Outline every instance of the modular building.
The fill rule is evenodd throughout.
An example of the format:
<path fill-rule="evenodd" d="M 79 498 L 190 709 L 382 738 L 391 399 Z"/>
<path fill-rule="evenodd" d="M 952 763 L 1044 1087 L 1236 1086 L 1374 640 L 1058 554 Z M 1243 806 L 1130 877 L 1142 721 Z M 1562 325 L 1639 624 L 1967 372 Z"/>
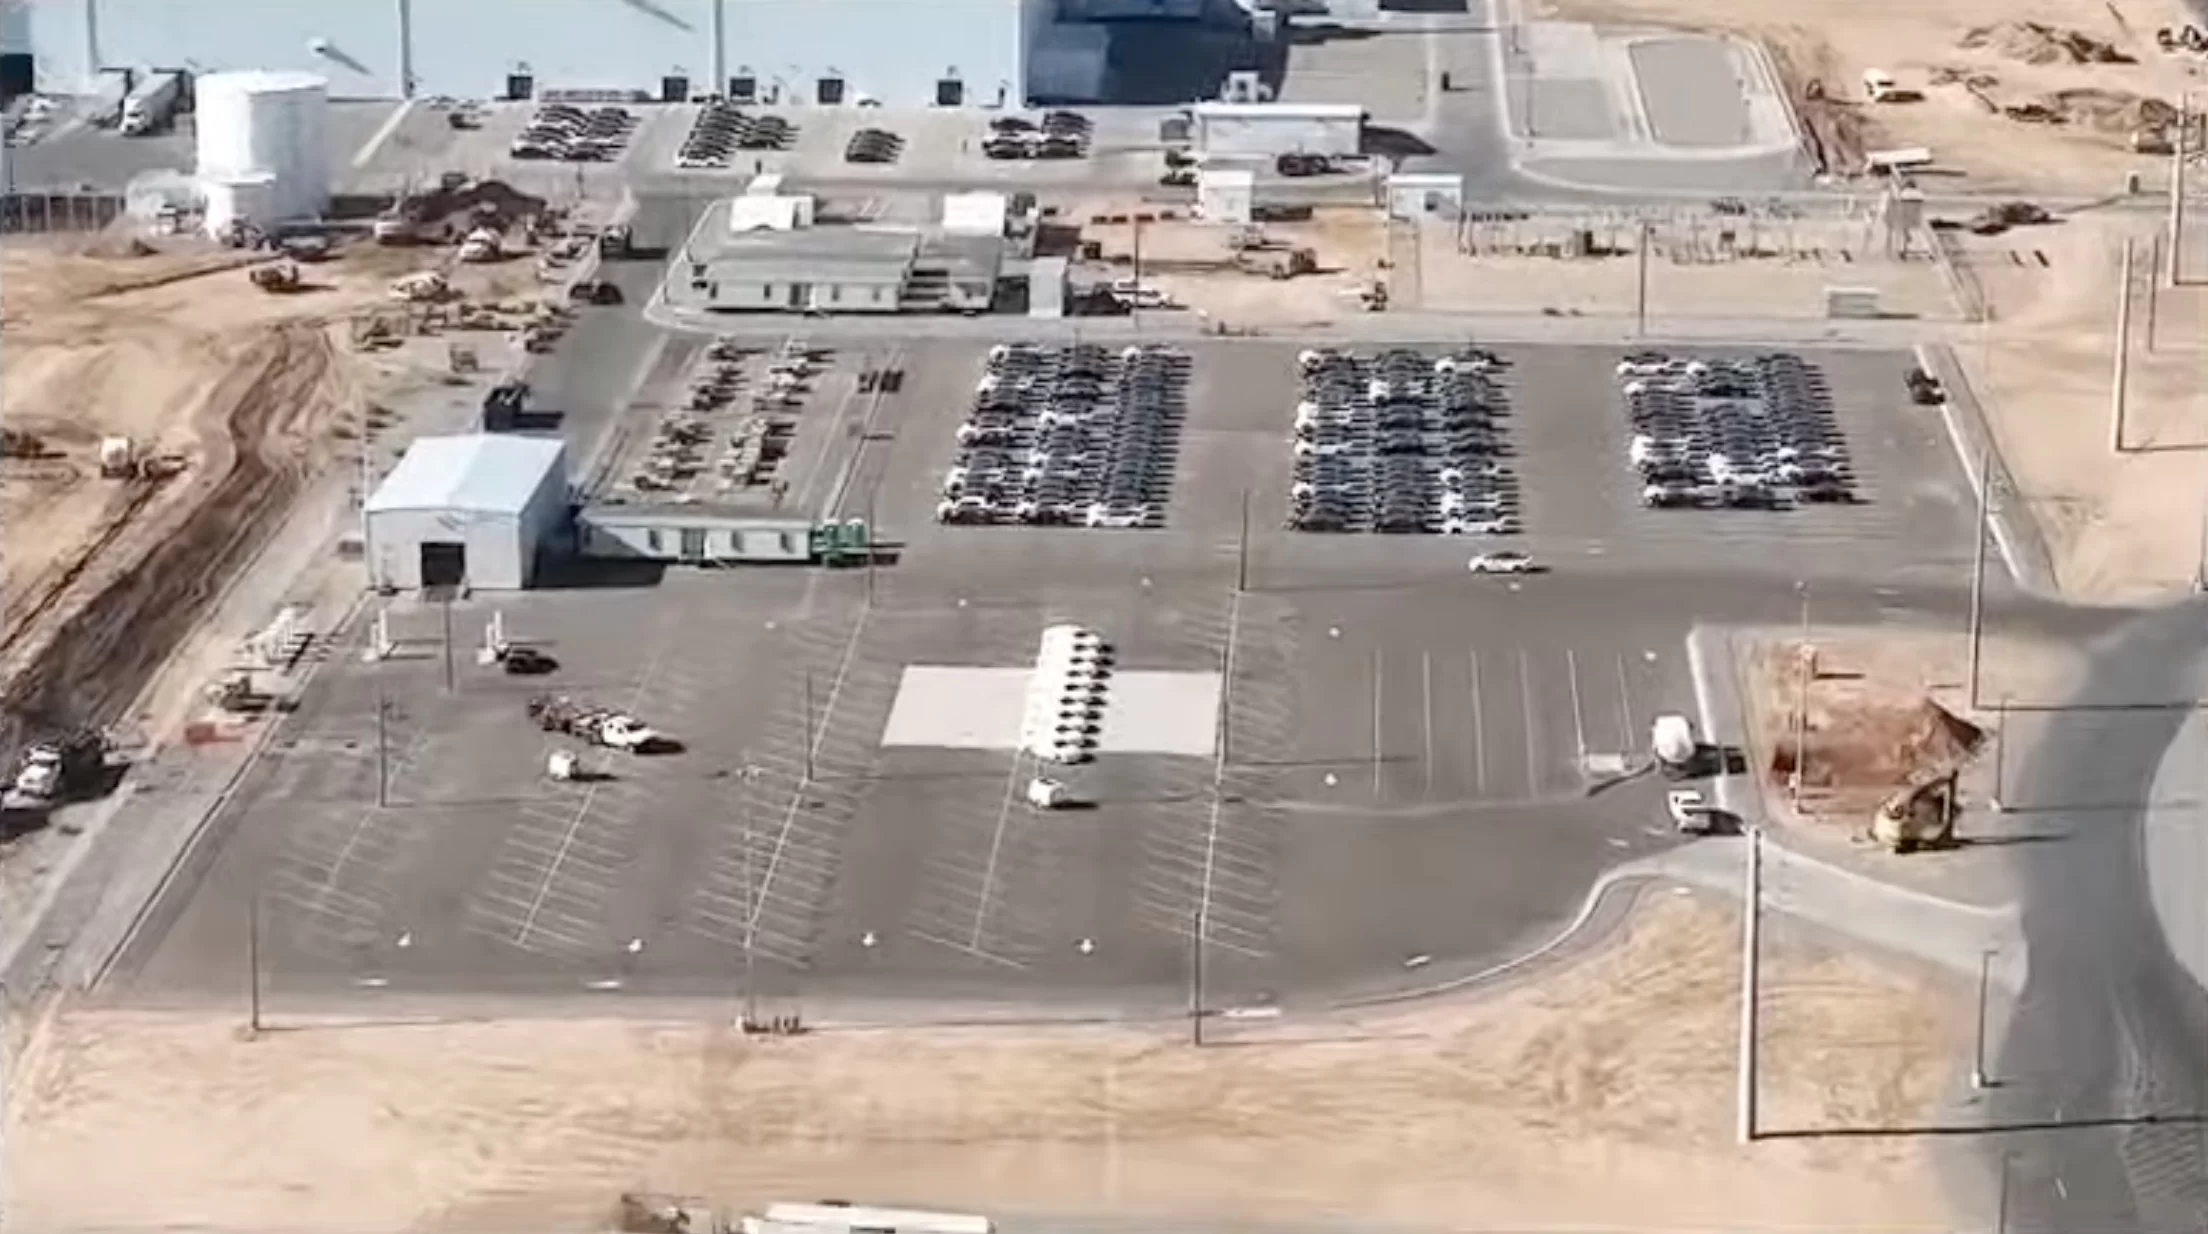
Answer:
<path fill-rule="evenodd" d="M 541 552 L 564 541 L 572 507 L 564 444 L 556 438 L 497 434 L 416 438 L 398 465 L 369 498 L 364 513 L 365 554 L 373 587 L 406 590 L 428 587 L 511 590 L 529 586 Z"/>
<path fill-rule="evenodd" d="M 864 524 L 820 526 L 805 518 L 765 516 L 753 510 L 721 509 L 698 505 L 604 504 L 587 507 L 577 515 L 578 547 L 583 556 L 603 560 L 653 561 L 694 564 L 784 563 L 798 564 L 837 559 L 851 546 L 863 553 L 866 543 Z"/>
<path fill-rule="evenodd" d="M 329 79 L 334 97 L 451 96 L 461 98 L 526 97 L 559 90 L 612 90 L 678 100 L 717 93 L 785 104 L 855 105 L 868 99 L 892 106 L 1021 105 L 1028 96 L 1029 61 L 1039 46 L 1060 47 L 1054 0 L 447 0 L 11 0 L 15 54 L 28 54 L 41 89 L 81 91 L 100 67 L 184 66 L 197 73 L 231 69 L 304 70 Z"/>
<path fill-rule="evenodd" d="M 1196 104 L 1192 110 L 1194 144 L 1199 155 L 1207 158 L 1266 157 L 1295 153 L 1330 156 L 1351 156 L 1360 153 L 1367 112 L 1357 104 L 1307 104 L 1272 102 L 1209 102 Z"/>

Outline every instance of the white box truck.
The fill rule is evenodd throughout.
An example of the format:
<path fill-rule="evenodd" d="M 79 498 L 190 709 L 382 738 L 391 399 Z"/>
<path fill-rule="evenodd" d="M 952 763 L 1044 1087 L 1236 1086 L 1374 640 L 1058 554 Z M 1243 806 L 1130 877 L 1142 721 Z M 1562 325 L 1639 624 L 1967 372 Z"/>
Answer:
<path fill-rule="evenodd" d="M 184 84 L 183 73 L 172 70 L 146 72 L 123 102 L 119 129 L 123 134 L 134 136 L 149 134 L 167 125 L 181 103 Z"/>

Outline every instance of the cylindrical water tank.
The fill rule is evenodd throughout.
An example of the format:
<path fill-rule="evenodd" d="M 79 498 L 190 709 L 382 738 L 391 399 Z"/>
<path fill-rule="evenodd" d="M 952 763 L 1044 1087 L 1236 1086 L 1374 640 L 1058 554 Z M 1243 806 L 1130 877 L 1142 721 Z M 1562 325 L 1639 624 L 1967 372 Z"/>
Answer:
<path fill-rule="evenodd" d="M 270 209 L 275 220 L 318 216 L 327 206 L 331 192 L 326 130 L 328 80 L 310 73 L 282 71 L 240 71 L 208 74 L 195 79 L 198 174 L 210 185 L 265 173 L 272 178 Z"/>
<path fill-rule="evenodd" d="M 220 236 L 232 223 L 241 222 L 264 228 L 289 216 L 278 210 L 275 175 L 266 171 L 238 176 L 202 179 L 201 184 L 204 197 L 203 222 L 209 234 Z"/>

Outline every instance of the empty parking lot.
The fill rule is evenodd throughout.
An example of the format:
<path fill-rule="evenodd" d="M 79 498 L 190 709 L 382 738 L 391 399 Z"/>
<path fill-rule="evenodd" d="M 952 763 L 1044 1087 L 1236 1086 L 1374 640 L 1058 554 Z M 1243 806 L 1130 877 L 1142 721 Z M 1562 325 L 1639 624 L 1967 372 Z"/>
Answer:
<path fill-rule="evenodd" d="M 1469 576 L 1465 542 L 1437 537 L 1322 536 L 1284 532 L 1294 350 L 1247 343 L 1199 348 L 1166 531 L 942 527 L 932 518 L 949 441 L 980 368 L 979 346 L 913 343 L 897 352 L 909 376 L 850 459 L 848 509 L 869 503 L 899 556 L 875 574 L 767 569 L 670 573 L 658 581 L 460 601 L 448 669 L 441 606 L 397 602 L 398 656 L 373 665 L 342 645 L 122 959 L 112 984 L 146 998 L 233 993 L 255 901 L 270 989 L 280 993 L 475 992 L 729 995 L 751 978 L 766 996 L 924 994 L 1173 1004 L 1182 998 L 1199 921 L 1212 999 L 1222 1004 L 1313 996 L 1400 981 L 1414 960 L 1451 968 L 1506 957 L 1570 917 L 1601 867 L 1669 843 L 1657 783 L 1588 795 L 1610 757 L 1640 748 L 1655 714 L 1697 706 L 1683 638 L 1696 622 L 1791 618 L 1801 577 L 1820 587 L 1854 570 L 1895 583 L 1967 550 L 1967 516 L 1944 464 L 1911 444 L 1915 415 L 1877 392 L 1890 358 L 1835 359 L 1827 366 L 1870 502 L 1834 511 L 1687 513 L 1642 510 L 1634 496 L 1610 374 L 1598 356 L 1522 349 L 1512 355 L 1531 550 L 1556 568 L 1525 580 Z M 1043 625 L 1073 620 L 1105 632 L 1125 669 L 1227 673 L 1226 760 L 1112 752 L 1062 774 L 1095 808 L 1036 813 L 1020 797 L 1034 763 L 1007 751 L 880 745 L 907 666 L 1017 667 L 1030 661 Z M 543 775 L 551 742 L 522 713 L 540 688 L 629 708 L 685 743 L 680 754 L 598 759 L 612 779 L 557 785 Z M 562 667 L 543 682 L 502 677 L 471 657 L 494 606 L 512 637 L 543 647 Z M 1248 558 L 1239 562 L 1244 492 L 1252 511 Z"/>

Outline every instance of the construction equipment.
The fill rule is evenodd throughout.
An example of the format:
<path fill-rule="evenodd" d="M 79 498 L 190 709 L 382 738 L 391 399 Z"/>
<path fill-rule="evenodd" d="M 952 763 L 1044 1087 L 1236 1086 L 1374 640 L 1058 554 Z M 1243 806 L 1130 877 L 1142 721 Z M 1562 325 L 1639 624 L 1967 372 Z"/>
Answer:
<path fill-rule="evenodd" d="M 433 302 L 445 298 L 449 290 L 445 277 L 437 271 L 423 271 L 396 279 L 389 285 L 389 293 L 392 299 L 408 302 Z"/>
<path fill-rule="evenodd" d="M 1284 280 L 1318 271 L 1315 253 L 1311 248 L 1300 247 L 1289 249 L 1249 248 L 1235 253 L 1235 268 L 1245 273 L 1262 275 L 1277 280 Z"/>
<path fill-rule="evenodd" d="M 632 716 L 612 709 L 582 704 L 566 696 L 543 695 L 532 698 L 527 705 L 527 713 L 544 731 L 563 733 L 605 747 L 635 753 L 648 753 L 667 745 L 664 737 Z"/>
<path fill-rule="evenodd" d="M 623 224 L 615 224 L 606 228 L 598 237 L 598 251 L 603 259 L 621 259 L 630 256 L 633 251 L 633 236 L 630 226 Z"/>
<path fill-rule="evenodd" d="M 2040 225 L 2052 222 L 2052 213 L 2037 204 L 2024 201 L 2008 201 L 1989 206 L 1967 221 L 1965 227 L 1974 234 L 1984 236 L 1998 235 L 2013 227 Z"/>
<path fill-rule="evenodd" d="M 1670 790 L 1666 796 L 1667 812 L 1677 833 L 1703 835 L 1715 831 L 1716 821 L 1713 811 L 1700 790 L 1688 788 Z"/>
<path fill-rule="evenodd" d="M 98 449 L 98 463 L 100 475 L 104 478 L 117 479 L 135 478 L 139 473 L 139 453 L 132 438 L 125 436 L 108 436 L 101 439 Z"/>
<path fill-rule="evenodd" d="M 24 753 L 6 790 L 0 790 L 0 812 L 41 814 L 65 802 L 98 792 L 105 775 L 108 745 L 104 736 L 95 730 L 80 730 L 32 744 Z"/>
<path fill-rule="evenodd" d="M 253 672 L 249 669 L 239 669 L 228 674 L 220 681 L 210 684 L 206 693 L 207 701 L 223 712 L 233 714 L 253 714 L 267 711 L 273 701 L 272 696 L 256 688 Z"/>
<path fill-rule="evenodd" d="M 35 459 L 44 457 L 46 450 L 43 439 L 32 433 L 15 429 L 0 429 L 0 458 Z"/>
<path fill-rule="evenodd" d="M 1951 842 L 1958 803 L 1957 783 L 1958 771 L 1952 766 L 1927 768 L 1911 776 L 1909 783 L 1884 801 L 1875 812 L 1872 822 L 1872 837 L 1896 853 L 1908 853 L 1923 848 L 1943 846 Z"/>
<path fill-rule="evenodd" d="M 573 751 L 562 749 L 553 751 L 547 758 L 547 777 L 558 782 L 572 782 L 582 778 L 583 774 L 580 757 Z"/>
<path fill-rule="evenodd" d="M 301 287 L 301 274 L 297 265 L 291 260 L 251 267 L 249 271 L 249 278 L 252 284 L 264 292 L 272 294 L 284 294 L 298 291 Z"/>
<path fill-rule="evenodd" d="M 487 227 L 477 227 L 466 234 L 458 249 L 458 257 L 460 261 L 473 264 L 497 261 L 504 255 L 501 238 L 497 232 Z"/>
<path fill-rule="evenodd" d="M 1905 376 L 1905 382 L 1913 404 L 1925 406 L 1937 405 L 1945 401 L 1944 389 L 1938 379 L 1921 367 L 1912 367 Z"/>
<path fill-rule="evenodd" d="M 1376 280 L 1358 290 L 1358 296 L 1361 307 L 1367 312 L 1385 312 L 1389 304 L 1389 291 L 1387 283 L 1381 280 Z"/>

